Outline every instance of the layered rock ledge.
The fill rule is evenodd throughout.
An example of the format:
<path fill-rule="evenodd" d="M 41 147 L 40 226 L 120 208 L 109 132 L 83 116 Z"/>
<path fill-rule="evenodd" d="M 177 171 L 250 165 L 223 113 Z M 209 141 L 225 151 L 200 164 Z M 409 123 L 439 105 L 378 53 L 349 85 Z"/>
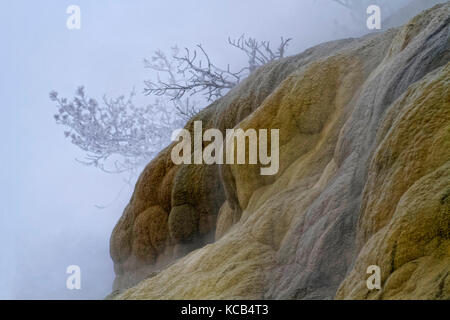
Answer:
<path fill-rule="evenodd" d="M 401 27 L 355 39 L 348 39 L 321 44 L 298 55 L 273 62 L 258 69 L 246 80 L 188 122 L 185 128 L 192 131 L 195 120 L 203 121 L 203 128 L 280 129 L 280 169 L 275 176 L 261 176 L 259 165 L 174 165 L 170 158 L 171 144 L 145 168 L 138 181 L 133 195 L 111 237 L 111 253 L 115 266 L 115 298 L 128 299 L 450 299 L 450 4 L 446 3 L 425 11 Z M 378 265 L 381 270 L 382 290 L 369 290 L 366 285 L 368 265 Z"/>

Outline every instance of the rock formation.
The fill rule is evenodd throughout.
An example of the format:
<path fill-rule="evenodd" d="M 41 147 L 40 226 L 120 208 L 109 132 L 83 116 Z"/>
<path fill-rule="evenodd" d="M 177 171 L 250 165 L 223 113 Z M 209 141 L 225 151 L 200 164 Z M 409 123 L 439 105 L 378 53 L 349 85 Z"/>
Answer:
<path fill-rule="evenodd" d="M 147 166 L 137 182 L 135 191 L 111 237 L 111 252 L 117 277 L 113 288 L 121 291 L 114 296 L 123 299 L 379 299 L 450 299 L 450 2 L 423 12 L 404 26 L 356 39 L 348 39 L 321 44 L 298 55 L 273 62 L 258 69 L 246 80 L 188 122 L 185 128 L 191 131 L 195 120 L 203 120 L 203 128 L 280 129 L 280 169 L 275 176 L 260 176 L 260 165 L 174 165 L 170 159 L 171 144 Z M 381 270 L 381 290 L 369 290 L 366 285 L 368 265 L 378 265 Z"/>

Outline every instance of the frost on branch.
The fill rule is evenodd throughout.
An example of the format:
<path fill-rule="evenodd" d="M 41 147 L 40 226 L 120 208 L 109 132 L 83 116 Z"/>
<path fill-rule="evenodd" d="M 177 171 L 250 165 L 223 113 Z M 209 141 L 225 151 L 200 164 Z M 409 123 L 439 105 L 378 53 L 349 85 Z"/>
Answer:
<path fill-rule="evenodd" d="M 241 50 L 247 55 L 248 59 L 248 65 L 247 70 L 250 72 L 254 71 L 257 67 L 278 59 L 283 58 L 289 43 L 293 39 L 289 38 L 285 40 L 282 36 L 279 45 L 275 51 L 271 49 L 269 41 L 259 41 L 253 38 L 246 38 L 243 34 L 240 38 L 232 40 L 233 39 L 228 38 L 228 43 L 232 46 Z"/>
<path fill-rule="evenodd" d="M 179 101 L 186 96 L 202 96 L 207 102 L 211 102 L 221 97 L 258 67 L 267 63 L 284 57 L 286 50 L 291 39 L 287 39 L 281 38 L 281 42 L 277 48 L 273 50 L 270 45 L 270 41 L 259 41 L 253 38 L 247 38 L 243 35 L 239 38 L 234 40 L 228 39 L 228 43 L 232 46 L 242 51 L 248 58 L 248 65 L 239 69 L 232 71 L 229 64 L 225 67 L 220 67 L 213 63 L 207 53 L 201 45 L 197 45 L 196 49 L 192 50 L 185 48 L 182 55 L 177 47 L 173 47 L 170 58 L 161 51 L 156 51 L 150 60 L 144 60 L 145 66 L 157 72 L 156 79 L 152 80 L 146 80 L 144 92 L 148 95 L 164 96 L 172 100 Z"/>
<path fill-rule="evenodd" d="M 228 65 L 227 69 L 221 69 L 211 62 L 208 56 L 200 44 L 197 48 L 203 56 L 206 62 L 199 58 L 196 50 L 192 51 L 186 48 L 184 55 L 180 56 L 178 48 L 173 48 L 170 62 L 164 53 L 160 51 L 155 52 L 150 61 L 144 60 L 146 67 L 154 70 L 158 72 L 156 81 L 152 80 L 146 80 L 144 92 L 148 95 L 164 96 L 172 100 L 180 100 L 187 93 L 191 96 L 199 93 L 205 96 L 207 101 L 213 101 L 223 96 L 224 92 L 234 87 L 240 80 L 243 75 L 243 70 L 236 72 L 232 72 Z M 160 77 L 162 73 L 166 76 L 164 78 Z"/>
<path fill-rule="evenodd" d="M 170 136 L 166 135 L 175 127 L 179 127 L 184 124 L 170 114 L 160 100 L 156 104 L 143 107 L 136 107 L 133 102 L 134 91 L 127 97 L 123 96 L 113 99 L 108 99 L 104 96 L 102 103 L 86 96 L 83 87 L 79 87 L 74 98 L 70 102 L 65 98 L 59 98 L 56 92 L 50 92 L 50 99 L 57 103 L 58 113 L 54 115 L 56 122 L 65 127 L 64 135 L 86 153 L 86 159 L 80 162 L 84 164 L 95 166 L 106 172 L 120 172 L 127 171 L 146 164 L 158 152 L 166 145 L 168 145 Z"/>
<path fill-rule="evenodd" d="M 290 39 L 282 39 L 277 49 L 272 49 L 269 42 L 248 38 L 243 35 L 236 40 L 227 39 L 229 44 L 238 49 L 248 57 L 248 65 L 235 71 L 228 65 L 222 68 L 213 63 L 201 44 L 194 50 L 185 49 L 182 54 L 177 47 L 173 47 L 170 56 L 159 50 L 148 60 L 144 60 L 145 66 L 154 72 L 153 79 L 145 81 L 144 94 L 154 97 L 146 107 L 138 107 L 133 104 L 134 91 L 127 97 L 121 96 L 111 100 L 104 96 L 101 102 L 86 96 L 83 87 L 78 88 L 73 99 L 60 98 L 56 92 L 50 92 L 50 99 L 57 103 L 58 112 L 55 116 L 56 122 L 65 127 L 64 135 L 87 154 L 82 163 L 97 167 L 106 172 L 115 172 L 132 171 L 146 164 L 161 150 L 170 143 L 171 134 L 175 129 L 180 128 L 206 105 L 222 96 L 258 67 L 274 60 L 284 57 Z"/>

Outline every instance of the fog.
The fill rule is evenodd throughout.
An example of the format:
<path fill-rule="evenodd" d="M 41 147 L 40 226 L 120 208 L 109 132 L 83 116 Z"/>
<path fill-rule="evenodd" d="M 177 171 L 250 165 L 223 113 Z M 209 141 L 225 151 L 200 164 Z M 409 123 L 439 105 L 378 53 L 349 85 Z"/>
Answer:
<path fill-rule="evenodd" d="M 113 265 L 109 255 L 109 237 L 114 226 L 131 195 L 134 186 L 124 182 L 127 175 L 107 174 L 95 168 L 82 165 L 74 159 L 83 159 L 84 153 L 63 136 L 63 128 L 56 125 L 53 118 L 56 108 L 48 97 L 49 91 L 56 90 L 63 96 L 72 96 L 77 86 L 84 84 L 88 95 L 99 98 L 105 93 L 111 96 L 128 93 L 134 85 L 137 92 L 137 102 L 143 104 L 150 103 L 149 98 L 142 95 L 143 83 L 150 71 L 144 68 L 142 60 L 157 49 L 169 50 L 173 44 L 192 47 L 200 42 L 217 64 L 242 66 L 247 61 L 239 52 L 227 45 L 227 36 L 238 37 L 243 33 L 259 39 L 277 42 L 280 36 L 293 38 L 287 54 L 294 54 L 319 43 L 347 36 L 356 36 L 369 31 L 351 19 L 346 9 L 330 0 L 265 0 L 129 1 L 123 0 L 19 1 L 3 2 L 0 14 L 2 49 L 0 53 L 2 64 L 0 134 L 2 138 L 0 180 L 1 209 L 0 232 L 0 299 L 102 299 L 110 292 L 114 276 Z M 81 266 L 81 290 L 67 290 L 66 285 L 66 267 L 73 264 Z M 81 30 L 67 30 L 67 6 L 77 4 L 81 10 Z M 336 29 L 336 22 L 345 26 L 346 34 Z M 399 0 L 392 5 L 398 7 L 406 2 Z"/>

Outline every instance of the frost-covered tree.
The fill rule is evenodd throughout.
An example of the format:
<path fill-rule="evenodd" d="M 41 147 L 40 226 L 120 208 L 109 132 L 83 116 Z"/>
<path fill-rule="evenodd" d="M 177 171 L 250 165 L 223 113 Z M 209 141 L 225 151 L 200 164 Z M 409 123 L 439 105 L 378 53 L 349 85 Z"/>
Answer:
<path fill-rule="evenodd" d="M 266 41 L 259 41 L 253 38 L 247 38 L 243 35 L 237 39 L 232 40 L 228 37 L 228 43 L 233 47 L 238 49 L 248 57 L 248 65 L 232 72 L 229 63 L 225 68 L 219 67 L 211 61 L 209 56 L 201 45 L 197 45 L 195 50 L 185 49 L 182 55 L 177 47 L 173 47 L 170 59 L 166 54 L 161 51 L 156 51 L 150 60 L 144 60 L 146 67 L 156 71 L 157 76 L 156 79 L 146 80 L 144 92 L 148 95 L 164 96 L 172 100 L 179 101 L 185 96 L 203 96 L 209 102 L 213 101 L 223 96 L 227 91 L 235 86 L 244 78 L 258 67 L 274 60 L 284 57 L 288 45 L 291 40 L 282 38 L 278 47 L 274 50 L 270 47 L 270 42 Z"/>
<path fill-rule="evenodd" d="M 57 123 L 65 127 L 64 135 L 74 144 L 86 152 L 86 159 L 81 161 L 83 164 L 95 166 L 106 172 L 121 172 L 133 169 L 144 164 L 160 150 L 162 146 L 168 144 L 169 138 L 166 133 L 174 128 L 183 124 L 180 118 L 170 116 L 163 101 L 158 101 L 145 107 L 138 107 L 133 104 L 134 91 L 127 97 L 123 96 L 113 99 L 103 98 L 102 103 L 98 103 L 95 99 L 88 98 L 83 87 L 79 87 L 74 98 L 70 102 L 65 98 L 60 98 L 56 92 L 52 91 L 50 95 L 51 100 L 57 103 L 58 113 L 53 116 Z"/>
<path fill-rule="evenodd" d="M 86 165 L 94 166 L 106 172 L 117 173 L 136 169 L 144 165 L 164 147 L 170 143 L 171 132 L 182 125 L 208 103 L 221 97 L 258 67 L 271 61 L 284 57 L 290 40 L 282 38 L 277 49 L 272 49 L 268 41 L 261 41 L 243 36 L 235 40 L 228 39 L 228 43 L 246 55 L 248 59 L 248 65 L 234 70 L 228 64 L 224 69 L 212 62 L 209 56 L 202 46 L 198 45 L 195 50 L 185 49 L 182 53 L 177 47 L 173 47 L 169 56 L 158 49 L 150 59 L 144 59 L 145 66 L 152 71 L 152 78 L 144 81 L 144 94 L 153 98 L 150 104 L 144 107 L 137 107 L 133 101 L 134 91 L 127 97 L 122 96 L 110 100 L 105 95 L 101 102 L 87 96 L 83 87 L 79 87 L 72 99 L 61 98 L 55 90 L 50 93 L 50 99 L 56 103 L 58 112 L 54 116 L 56 123 L 65 127 L 64 134 L 74 144 L 86 153 L 86 158 L 80 162 Z"/>

